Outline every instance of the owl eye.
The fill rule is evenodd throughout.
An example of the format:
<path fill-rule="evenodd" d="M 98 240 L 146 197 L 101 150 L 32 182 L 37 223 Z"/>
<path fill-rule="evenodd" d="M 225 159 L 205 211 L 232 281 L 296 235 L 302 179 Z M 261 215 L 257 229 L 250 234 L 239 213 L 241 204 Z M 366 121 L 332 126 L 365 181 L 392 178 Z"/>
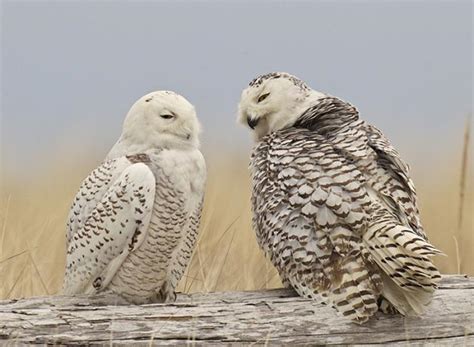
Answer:
<path fill-rule="evenodd" d="M 170 119 L 174 118 L 174 116 L 170 114 L 164 114 L 159 116 L 162 118 L 165 119 Z"/>
<path fill-rule="evenodd" d="M 259 103 L 264 100 L 268 97 L 270 93 L 266 93 L 261 95 L 260 95 L 257 101 Z"/>

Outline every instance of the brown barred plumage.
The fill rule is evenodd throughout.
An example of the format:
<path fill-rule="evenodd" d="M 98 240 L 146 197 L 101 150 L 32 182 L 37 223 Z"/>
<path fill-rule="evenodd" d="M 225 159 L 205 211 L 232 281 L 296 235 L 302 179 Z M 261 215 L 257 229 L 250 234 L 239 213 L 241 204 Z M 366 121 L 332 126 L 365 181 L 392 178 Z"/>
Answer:
<path fill-rule="evenodd" d="M 334 97 L 318 96 L 317 101 L 298 116 L 293 124 L 274 130 L 259 138 L 251 156 L 253 222 L 259 243 L 281 275 L 284 283 L 292 286 L 300 295 L 327 301 L 346 317 L 360 323 L 365 322 L 381 307 L 385 312 L 399 312 L 405 315 L 420 314 L 430 301 L 440 276 L 429 258 L 440 252 L 428 243 L 420 221 L 416 193 L 407 166 L 394 148 L 379 130 L 360 119 L 357 111 L 353 106 Z"/>

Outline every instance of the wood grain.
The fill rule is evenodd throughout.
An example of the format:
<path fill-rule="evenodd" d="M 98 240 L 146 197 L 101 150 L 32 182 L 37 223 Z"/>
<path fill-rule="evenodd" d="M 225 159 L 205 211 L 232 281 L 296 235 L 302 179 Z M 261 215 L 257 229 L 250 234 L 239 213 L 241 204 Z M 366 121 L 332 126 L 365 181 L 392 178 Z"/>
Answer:
<path fill-rule="evenodd" d="M 220 292 L 204 294 L 178 295 L 177 302 L 170 304 L 125 305 L 117 298 L 109 296 L 83 297 L 54 296 L 30 298 L 18 300 L 0 301 L 0 345 L 22 343 L 68 345 L 154 345 L 240 345 L 244 344 L 261 345 L 351 345 L 384 344 L 419 346 L 438 345 L 474 345 L 474 278 L 453 275 L 444 277 L 429 309 L 422 317 L 387 316 L 380 313 L 361 327 L 349 322 L 337 314 L 335 310 L 322 304 L 298 297 L 293 291 L 287 289 L 241 292 Z"/>

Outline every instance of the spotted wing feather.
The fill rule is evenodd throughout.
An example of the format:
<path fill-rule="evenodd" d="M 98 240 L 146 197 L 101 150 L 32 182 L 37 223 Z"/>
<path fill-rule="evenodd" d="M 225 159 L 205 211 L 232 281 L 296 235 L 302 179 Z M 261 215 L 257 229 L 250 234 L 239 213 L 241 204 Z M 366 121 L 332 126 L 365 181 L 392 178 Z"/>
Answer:
<path fill-rule="evenodd" d="M 68 215 L 66 230 L 66 238 L 67 244 L 69 244 L 74 234 L 79 230 L 83 228 L 87 218 L 95 208 L 109 188 L 111 184 L 130 163 L 126 158 L 122 158 L 115 160 L 109 160 L 104 162 L 90 173 L 82 183 L 74 199 Z"/>
<path fill-rule="evenodd" d="M 64 290 L 65 294 L 92 293 L 105 288 L 129 253 L 136 249 L 144 239 L 150 221 L 155 192 L 155 179 L 150 169 L 143 163 L 132 164 L 124 157 L 104 163 L 84 181 L 71 210 L 80 212 L 73 213 L 68 226 L 68 239 L 66 273 L 64 283 Z M 97 183 L 97 177 L 103 177 L 98 188 L 93 185 Z"/>

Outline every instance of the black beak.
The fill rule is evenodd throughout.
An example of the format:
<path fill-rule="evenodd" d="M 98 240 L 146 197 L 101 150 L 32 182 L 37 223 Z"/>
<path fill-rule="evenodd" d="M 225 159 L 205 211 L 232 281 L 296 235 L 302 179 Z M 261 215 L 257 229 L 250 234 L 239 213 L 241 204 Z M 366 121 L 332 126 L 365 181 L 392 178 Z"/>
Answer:
<path fill-rule="evenodd" d="M 257 124 L 258 124 L 259 120 L 258 118 L 256 119 L 252 119 L 249 115 L 247 118 L 247 122 L 250 128 L 253 129 L 254 129 Z"/>

